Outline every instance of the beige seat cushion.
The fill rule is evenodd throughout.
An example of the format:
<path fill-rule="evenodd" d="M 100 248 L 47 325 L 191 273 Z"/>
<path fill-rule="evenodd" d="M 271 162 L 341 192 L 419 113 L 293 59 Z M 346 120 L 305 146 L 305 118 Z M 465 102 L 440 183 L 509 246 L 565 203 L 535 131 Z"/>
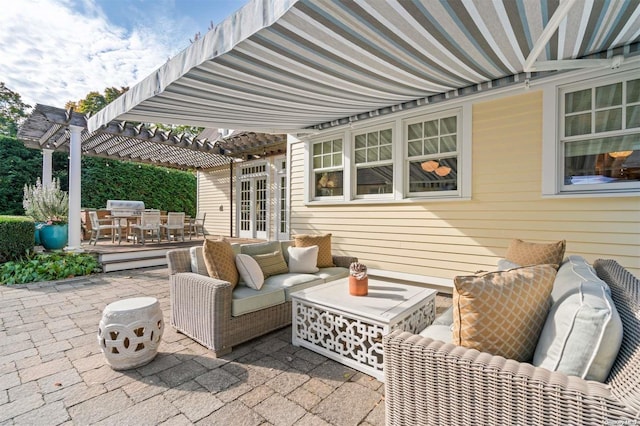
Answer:
<path fill-rule="evenodd" d="M 314 275 L 321 278 L 326 282 L 334 281 L 341 278 L 345 278 L 349 276 L 349 268 L 334 266 L 336 267 L 322 268 L 317 272 Z"/>
<path fill-rule="evenodd" d="M 519 239 L 513 239 L 510 244 L 505 255 L 505 259 L 518 265 L 527 266 L 545 264 L 554 264 L 559 266 L 562 263 L 566 245 L 566 241 L 564 240 L 546 244 L 540 243 L 532 243 L 523 241 Z"/>
<path fill-rule="evenodd" d="M 331 248 L 331 234 L 315 235 L 300 234 L 294 236 L 295 244 L 296 247 L 308 247 L 316 245 L 318 246 L 318 255 L 317 268 L 335 267 L 334 266 Z"/>
<path fill-rule="evenodd" d="M 290 273 L 285 273 L 272 276 L 266 279 L 265 280 L 265 284 L 276 288 L 282 288 L 285 293 L 285 300 L 290 301 L 291 299 L 291 293 L 297 291 L 323 284 L 325 281 L 312 274 Z"/>
<path fill-rule="evenodd" d="M 550 295 L 556 273 L 554 265 L 537 265 L 504 271 L 493 272 L 477 276 L 459 276 L 454 279 L 453 308 L 453 343 L 462 346 L 520 361 L 527 362 L 531 361 L 550 306 Z"/>
<path fill-rule="evenodd" d="M 229 242 L 222 240 L 215 240 L 205 239 L 203 246 L 203 253 L 205 265 L 210 277 L 230 282 L 233 288 L 237 285 L 239 277 L 235 262 L 235 255 Z"/>
<path fill-rule="evenodd" d="M 260 291 L 246 286 L 239 286 L 235 288 L 232 294 L 232 301 L 231 310 L 232 316 L 238 316 L 263 309 L 280 304 L 285 302 L 285 291 L 278 286 L 265 282 Z"/>

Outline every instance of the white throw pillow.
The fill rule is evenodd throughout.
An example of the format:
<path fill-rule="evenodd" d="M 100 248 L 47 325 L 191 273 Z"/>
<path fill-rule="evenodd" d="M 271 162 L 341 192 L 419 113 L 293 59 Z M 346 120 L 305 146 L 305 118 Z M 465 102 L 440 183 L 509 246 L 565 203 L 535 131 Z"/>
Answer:
<path fill-rule="evenodd" d="M 246 254 L 237 254 L 235 258 L 235 262 L 239 273 L 246 286 L 260 291 L 264 283 L 264 275 L 259 265 L 254 258 Z"/>
<path fill-rule="evenodd" d="M 314 273 L 319 271 L 317 264 L 317 259 L 319 248 L 316 244 L 315 246 L 303 247 L 288 247 L 289 261 L 289 272 L 294 273 Z"/>
<path fill-rule="evenodd" d="M 191 272 L 206 276 L 209 276 L 206 266 L 204 262 L 203 247 L 201 246 L 195 246 L 190 248 Z"/>
<path fill-rule="evenodd" d="M 616 358 L 623 338 L 622 321 L 611 298 L 609 286 L 598 277 L 589 263 L 582 256 L 569 256 L 568 261 L 563 264 L 557 274 L 552 295 L 554 301 L 539 339 L 534 355 L 532 364 L 554 371 L 561 371 L 568 375 L 578 376 L 587 380 L 605 381 Z"/>

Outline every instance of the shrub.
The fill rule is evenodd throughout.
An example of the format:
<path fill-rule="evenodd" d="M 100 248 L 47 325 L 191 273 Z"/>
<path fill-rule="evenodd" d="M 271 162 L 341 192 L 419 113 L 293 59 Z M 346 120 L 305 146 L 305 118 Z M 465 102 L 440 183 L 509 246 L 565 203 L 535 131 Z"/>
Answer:
<path fill-rule="evenodd" d="M 56 252 L 49 254 L 38 254 L 26 256 L 23 260 L 8 262 L 0 266 L 0 284 L 20 284 L 34 282 L 57 280 L 101 272 L 100 266 L 95 256 L 89 254 Z"/>
<path fill-rule="evenodd" d="M 54 179 L 49 186 L 42 185 L 39 177 L 35 185 L 25 185 L 24 190 L 23 206 L 27 215 L 39 222 L 45 222 L 48 224 L 63 224 L 67 223 L 67 219 L 69 206 L 68 196 L 66 192 L 60 189 L 60 180 Z"/>
<path fill-rule="evenodd" d="M 0 216 L 0 263 L 20 258 L 33 248 L 35 241 L 34 237 L 35 229 L 35 225 L 33 219 L 22 216 Z"/>

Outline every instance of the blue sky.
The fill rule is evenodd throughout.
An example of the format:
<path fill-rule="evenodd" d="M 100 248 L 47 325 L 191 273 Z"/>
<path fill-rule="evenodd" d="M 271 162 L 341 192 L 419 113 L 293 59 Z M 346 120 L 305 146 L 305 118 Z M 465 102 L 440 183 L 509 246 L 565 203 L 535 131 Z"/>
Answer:
<path fill-rule="evenodd" d="M 190 44 L 189 40 L 199 31 L 204 36 L 212 22 L 215 26 L 250 0 L 10 0 L 2 2 L 0 21 L 0 78 L 11 90 L 20 94 L 23 100 L 33 106 L 38 103 L 62 108 L 68 100 L 78 101 L 91 91 L 102 92 L 105 87 L 132 86 Z"/>

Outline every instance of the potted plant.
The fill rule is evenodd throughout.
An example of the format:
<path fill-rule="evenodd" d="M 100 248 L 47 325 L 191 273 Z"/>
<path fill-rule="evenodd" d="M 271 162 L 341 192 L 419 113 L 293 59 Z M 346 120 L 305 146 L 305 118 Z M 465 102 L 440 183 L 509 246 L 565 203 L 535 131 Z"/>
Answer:
<path fill-rule="evenodd" d="M 368 293 L 368 280 L 367 269 L 366 265 L 356 262 L 350 263 L 349 290 L 349 294 L 356 296 L 366 296 Z"/>
<path fill-rule="evenodd" d="M 50 186 L 43 186 L 39 178 L 35 185 L 25 185 L 24 190 L 23 206 L 25 210 L 25 214 L 32 217 L 36 223 L 38 223 L 40 241 L 45 248 L 49 250 L 54 250 L 63 248 L 67 244 L 68 236 L 68 226 L 67 222 L 68 214 L 68 194 L 60 189 L 60 183 L 58 179 L 53 180 Z"/>

